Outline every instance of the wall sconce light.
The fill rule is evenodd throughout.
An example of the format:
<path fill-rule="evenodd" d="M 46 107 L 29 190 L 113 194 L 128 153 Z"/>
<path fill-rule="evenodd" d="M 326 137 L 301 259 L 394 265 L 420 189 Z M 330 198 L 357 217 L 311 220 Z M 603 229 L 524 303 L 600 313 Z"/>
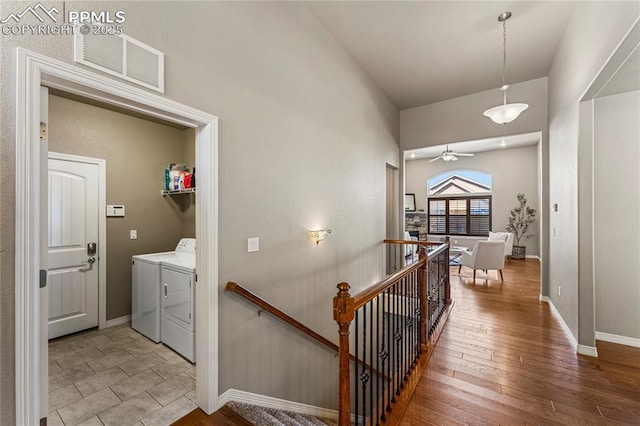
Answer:
<path fill-rule="evenodd" d="M 319 244 L 319 242 L 325 240 L 328 234 L 332 233 L 331 229 L 324 229 L 320 230 L 313 230 L 309 231 L 312 239 L 317 243 L 315 244 Z"/>

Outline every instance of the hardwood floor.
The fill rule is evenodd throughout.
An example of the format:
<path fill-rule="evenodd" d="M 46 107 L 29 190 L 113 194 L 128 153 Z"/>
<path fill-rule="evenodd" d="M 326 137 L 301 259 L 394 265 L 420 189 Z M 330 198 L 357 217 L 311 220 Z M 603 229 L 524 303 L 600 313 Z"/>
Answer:
<path fill-rule="evenodd" d="M 506 425 L 527 424 L 640 424 L 640 349 L 601 342 L 597 344 L 600 357 L 596 359 L 575 354 L 547 304 L 539 302 L 539 262 L 529 259 L 509 262 L 504 272 L 505 281 L 501 283 L 495 270 L 483 275 L 480 271 L 474 285 L 471 270 L 464 267 L 458 276 L 457 267 L 451 269 L 452 294 L 456 303 L 424 374 L 402 420 L 401 425 L 438 425 L 461 424 L 481 425 L 500 424 Z"/>
<path fill-rule="evenodd" d="M 191 412 L 173 424 L 173 426 L 207 426 L 211 425 L 220 426 L 249 426 L 253 425 L 227 406 L 224 406 L 209 416 L 199 408 Z"/>

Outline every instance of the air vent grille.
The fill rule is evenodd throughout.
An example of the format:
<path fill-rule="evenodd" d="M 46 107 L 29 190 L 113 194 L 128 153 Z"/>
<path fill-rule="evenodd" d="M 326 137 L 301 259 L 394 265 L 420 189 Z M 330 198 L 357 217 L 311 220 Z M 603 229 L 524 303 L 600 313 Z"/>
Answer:
<path fill-rule="evenodd" d="M 98 29 L 101 28 L 94 24 L 91 31 L 85 35 L 76 29 L 74 40 L 75 44 L 74 61 L 140 85 L 164 93 L 164 54 L 137 40 L 123 34 L 115 35 L 106 34 Z"/>
<path fill-rule="evenodd" d="M 133 43 L 128 39 L 125 43 L 127 54 L 127 75 L 132 78 L 142 81 L 157 87 L 159 77 L 158 73 L 159 67 L 159 57 L 155 52 L 151 52 L 143 47 Z"/>

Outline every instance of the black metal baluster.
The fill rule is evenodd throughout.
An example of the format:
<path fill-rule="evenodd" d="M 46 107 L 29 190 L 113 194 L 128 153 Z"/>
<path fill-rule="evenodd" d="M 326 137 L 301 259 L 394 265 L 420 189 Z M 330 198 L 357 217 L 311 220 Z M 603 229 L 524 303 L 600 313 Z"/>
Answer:
<path fill-rule="evenodd" d="M 422 335 L 421 331 L 422 317 L 421 319 L 422 313 L 422 297 L 421 297 L 424 285 L 422 272 L 419 271 L 420 276 L 418 278 L 418 291 L 417 295 L 418 299 L 417 313 L 418 331 L 417 330 L 418 336 L 418 353 L 421 354 L 422 352 Z"/>
<path fill-rule="evenodd" d="M 413 285 L 413 295 L 414 299 L 413 304 L 413 322 L 414 326 L 413 335 L 413 339 L 415 347 L 413 353 L 417 362 L 420 349 L 420 285 L 420 272 L 419 268 L 416 272 L 416 279 Z"/>
<path fill-rule="evenodd" d="M 384 377 L 380 377 L 380 357 L 376 353 L 376 370 L 378 373 L 376 383 L 376 425 L 379 425 L 381 400 L 380 399 L 380 383 L 383 378 Z M 380 348 L 380 344 L 379 346 L 381 336 L 380 331 L 380 304 L 383 300 L 383 296 L 379 295 L 376 300 L 376 311 L 376 348 Z"/>
<path fill-rule="evenodd" d="M 414 271 L 411 275 L 409 283 L 409 290 L 408 290 L 410 298 L 409 297 L 408 310 L 409 328 L 410 336 L 409 351 L 410 371 L 414 370 L 415 363 L 414 350 L 415 344 L 414 337 L 414 305 L 415 291 L 414 293 L 415 276 L 416 272 Z"/>
<path fill-rule="evenodd" d="M 403 386 L 402 384 L 401 359 L 401 349 L 400 347 L 402 338 L 401 329 L 401 304 L 400 300 L 401 292 L 401 288 L 398 283 L 394 285 L 396 290 L 395 311 L 396 324 L 395 331 L 395 339 L 396 363 L 396 369 L 395 376 L 397 379 L 396 395 L 399 395 Z"/>
<path fill-rule="evenodd" d="M 363 361 L 362 371 L 360 376 L 360 380 L 362 384 L 362 410 L 363 424 L 366 424 L 366 400 L 367 402 L 366 394 L 366 390 L 368 379 L 369 379 L 367 370 L 366 369 L 366 341 L 367 319 L 367 303 L 363 307 L 363 316 L 362 321 L 363 325 L 362 338 L 362 363 Z"/>
<path fill-rule="evenodd" d="M 403 381 L 406 381 L 408 378 L 409 362 L 408 355 L 409 331 L 408 327 L 409 323 L 408 308 L 408 289 L 409 275 L 403 279 L 403 291 L 404 295 L 403 304 L 403 330 L 404 328 L 403 337 L 403 365 L 404 363 L 403 372 Z"/>
<path fill-rule="evenodd" d="M 355 405 L 355 418 L 356 426 L 358 423 L 358 409 L 359 405 L 358 394 L 358 385 L 357 380 L 359 376 L 359 355 L 358 351 L 359 343 L 358 336 L 359 338 L 359 315 L 360 311 L 356 309 L 355 314 L 355 368 L 354 382 L 355 394 L 355 399 L 354 397 Z"/>
<path fill-rule="evenodd" d="M 392 352 L 391 345 L 392 326 L 391 321 L 391 310 L 390 289 L 385 290 L 385 297 L 384 306 L 387 312 L 384 318 L 383 329 L 386 327 L 386 351 L 382 350 L 383 358 L 383 370 L 385 370 L 385 374 L 388 379 L 387 386 L 387 402 L 386 411 L 391 411 L 391 397 L 393 382 L 392 384 L 391 367 L 391 357 L 389 356 Z M 387 360 L 386 365 L 386 371 L 384 367 L 385 360 Z M 383 412 L 383 420 L 387 420 Z"/>
<path fill-rule="evenodd" d="M 398 305 L 397 296 L 397 284 L 394 284 L 392 288 L 393 288 L 393 298 L 391 302 L 393 306 L 392 323 L 392 333 L 393 337 L 392 344 L 392 348 L 393 354 L 392 361 L 394 364 L 390 378 L 391 377 L 393 385 L 393 393 L 391 401 L 395 404 L 396 400 L 395 396 L 397 392 L 397 373 L 396 375 L 397 367 L 397 338 L 396 340 L 397 332 L 397 303 Z"/>
<path fill-rule="evenodd" d="M 373 353 L 375 348 L 374 344 L 373 335 L 374 328 L 373 317 L 373 306 L 374 300 L 368 303 L 370 304 L 370 312 L 369 316 L 370 318 L 370 325 L 369 358 L 370 361 L 369 366 L 369 376 L 373 381 L 374 376 L 373 369 L 374 362 L 373 361 Z M 373 424 L 373 412 L 374 408 L 373 401 L 373 391 L 374 389 L 372 381 L 369 388 L 369 401 L 370 399 L 369 413 L 371 424 Z"/>

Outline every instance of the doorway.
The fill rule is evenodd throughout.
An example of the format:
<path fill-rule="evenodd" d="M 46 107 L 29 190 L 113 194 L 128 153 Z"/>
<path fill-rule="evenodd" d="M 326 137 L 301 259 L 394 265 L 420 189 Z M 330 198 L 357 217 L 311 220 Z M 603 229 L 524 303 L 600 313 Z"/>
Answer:
<path fill-rule="evenodd" d="M 36 424 L 46 415 L 48 406 L 46 390 L 47 355 L 46 322 L 43 290 L 36 285 L 46 273 L 46 254 L 42 254 L 40 213 L 43 191 L 41 179 L 46 171 L 46 150 L 41 147 L 39 137 L 42 128 L 46 132 L 47 123 L 41 120 L 39 112 L 42 101 L 40 87 L 45 86 L 88 99 L 103 102 L 156 119 L 168 121 L 195 129 L 196 149 L 196 164 L 199 175 L 199 201 L 196 208 L 198 250 L 195 259 L 199 266 L 198 275 L 196 318 L 197 342 L 196 400 L 201 409 L 209 413 L 218 408 L 217 375 L 217 267 L 217 208 L 217 121 L 216 117 L 143 90 L 38 54 L 19 48 L 17 52 L 16 165 L 16 261 L 15 283 L 16 313 L 16 352 L 20 355 L 16 362 L 16 423 L 21 424 Z"/>

